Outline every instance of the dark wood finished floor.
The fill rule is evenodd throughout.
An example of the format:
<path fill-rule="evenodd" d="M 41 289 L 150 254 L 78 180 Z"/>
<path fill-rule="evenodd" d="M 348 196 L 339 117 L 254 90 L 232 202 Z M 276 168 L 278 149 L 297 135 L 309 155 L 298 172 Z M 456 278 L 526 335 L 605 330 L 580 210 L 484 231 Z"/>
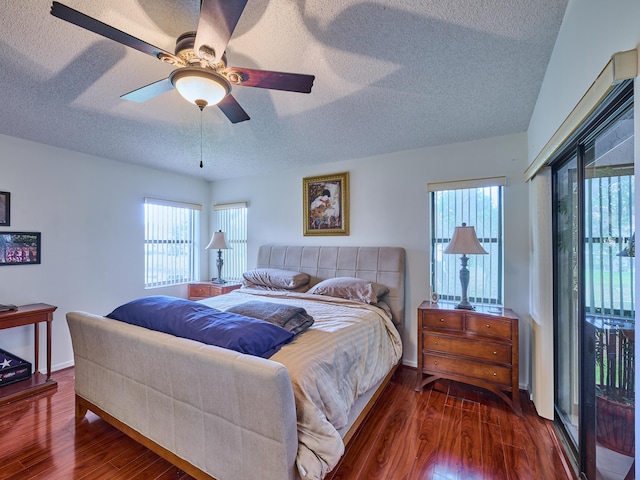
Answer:
<path fill-rule="evenodd" d="M 377 406 L 363 428 L 355 438 L 338 467 L 328 478 L 332 480 L 357 479 L 432 479 L 436 480 L 501 479 L 561 480 L 569 479 L 562 457 L 553 440 L 549 423 L 537 416 L 530 401 L 522 396 L 524 417 L 518 418 L 492 394 L 478 389 L 451 382 L 441 382 L 418 393 L 414 392 L 415 369 L 401 368 L 381 397 Z M 54 479 L 186 480 L 190 477 L 90 413 L 77 424 L 74 418 L 73 368 L 53 373 L 58 383 L 57 391 L 40 394 L 0 408 L 0 480 Z"/>

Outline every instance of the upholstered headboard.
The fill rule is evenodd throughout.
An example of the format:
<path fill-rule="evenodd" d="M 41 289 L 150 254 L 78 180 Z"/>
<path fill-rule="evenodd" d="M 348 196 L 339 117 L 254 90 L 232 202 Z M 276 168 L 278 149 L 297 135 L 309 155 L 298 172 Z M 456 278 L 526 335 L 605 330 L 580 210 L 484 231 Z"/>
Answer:
<path fill-rule="evenodd" d="M 362 247 L 300 246 L 264 245 L 259 248 L 257 264 L 257 268 L 276 268 L 303 272 L 311 275 L 311 286 L 324 279 L 345 276 L 355 277 L 383 284 L 389 288 L 390 292 L 384 299 L 391 308 L 394 322 L 399 329 L 404 325 L 405 296 L 405 249 L 398 247 Z"/>

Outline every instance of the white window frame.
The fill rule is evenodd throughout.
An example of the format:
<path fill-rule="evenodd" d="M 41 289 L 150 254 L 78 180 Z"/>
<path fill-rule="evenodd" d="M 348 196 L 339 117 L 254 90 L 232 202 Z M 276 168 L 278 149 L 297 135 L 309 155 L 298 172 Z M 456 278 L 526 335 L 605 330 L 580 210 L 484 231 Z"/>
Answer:
<path fill-rule="evenodd" d="M 146 197 L 144 201 L 145 243 L 145 289 L 182 284 L 199 280 L 200 266 L 200 213 L 202 209 L 202 205 Z M 178 255 L 170 253 L 177 251 Z"/>
<path fill-rule="evenodd" d="M 468 291 L 469 302 L 479 304 L 504 305 L 504 284 L 503 260 L 504 256 L 504 233 L 503 222 L 504 216 L 503 199 L 506 177 L 493 177 L 489 178 L 433 183 L 428 184 L 431 206 L 431 287 L 443 300 L 459 302 L 461 298 L 461 284 L 459 278 L 461 265 L 459 255 L 447 255 L 442 252 L 450 242 L 455 227 L 464 224 L 475 227 L 479 242 L 490 255 L 470 255 L 469 260 L 470 279 Z M 444 213 L 438 214 L 438 201 L 446 203 L 446 210 L 455 212 L 445 217 Z M 482 205 L 471 200 L 479 195 L 483 197 Z M 488 209 L 492 212 L 487 219 L 485 212 Z M 494 207 L 492 202 L 498 202 Z"/>
<path fill-rule="evenodd" d="M 216 231 L 219 230 L 224 231 L 227 244 L 232 248 L 223 252 L 224 261 L 222 277 L 228 282 L 242 282 L 242 274 L 247 270 L 247 251 L 248 241 L 247 237 L 248 215 L 248 206 L 247 202 L 236 202 L 238 203 L 218 204 L 214 205 Z"/>

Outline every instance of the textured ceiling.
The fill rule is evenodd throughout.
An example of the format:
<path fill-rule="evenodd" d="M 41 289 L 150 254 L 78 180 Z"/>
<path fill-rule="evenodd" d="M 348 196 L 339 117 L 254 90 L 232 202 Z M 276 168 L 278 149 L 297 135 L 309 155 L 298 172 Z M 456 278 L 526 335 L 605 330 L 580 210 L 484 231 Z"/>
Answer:
<path fill-rule="evenodd" d="M 252 120 L 232 125 L 217 107 L 207 107 L 202 114 L 204 168 L 200 169 L 200 111 L 172 90 L 142 104 L 119 99 L 125 93 L 168 76 L 173 67 L 50 15 L 50 0 L 0 0 L 0 74 L 0 133 L 82 152 L 214 180 L 508 134 L 526 130 L 565 9 L 567 0 L 249 0 L 227 49 L 228 65 L 316 75 L 311 94 L 304 94 L 235 86 L 233 94 Z M 173 53 L 176 36 L 197 28 L 200 0 L 62 0 L 62 3 Z"/>

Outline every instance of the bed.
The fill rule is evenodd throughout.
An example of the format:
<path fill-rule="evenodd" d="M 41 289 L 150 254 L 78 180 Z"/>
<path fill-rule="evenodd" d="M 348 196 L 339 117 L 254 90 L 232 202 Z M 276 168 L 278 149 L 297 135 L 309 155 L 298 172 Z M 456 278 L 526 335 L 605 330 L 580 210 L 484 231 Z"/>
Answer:
<path fill-rule="evenodd" d="M 266 288 L 252 283 L 229 294 L 201 301 L 205 305 L 226 312 L 252 304 L 276 304 L 304 309 L 314 323 L 266 359 L 82 312 L 67 313 L 72 338 L 76 365 L 76 416 L 82 418 L 88 408 L 196 478 L 227 480 L 257 478 L 277 480 L 320 479 L 336 466 L 345 448 L 390 379 L 401 358 L 400 333 L 404 319 L 404 249 L 392 247 L 308 247 L 267 245 L 260 247 L 255 271 L 303 274 L 309 278 L 307 288 Z M 386 288 L 374 293 L 375 301 L 364 302 L 341 295 L 344 285 L 340 283 L 346 276 Z M 158 359 L 167 364 L 167 371 L 160 376 L 150 373 L 158 370 Z"/>

